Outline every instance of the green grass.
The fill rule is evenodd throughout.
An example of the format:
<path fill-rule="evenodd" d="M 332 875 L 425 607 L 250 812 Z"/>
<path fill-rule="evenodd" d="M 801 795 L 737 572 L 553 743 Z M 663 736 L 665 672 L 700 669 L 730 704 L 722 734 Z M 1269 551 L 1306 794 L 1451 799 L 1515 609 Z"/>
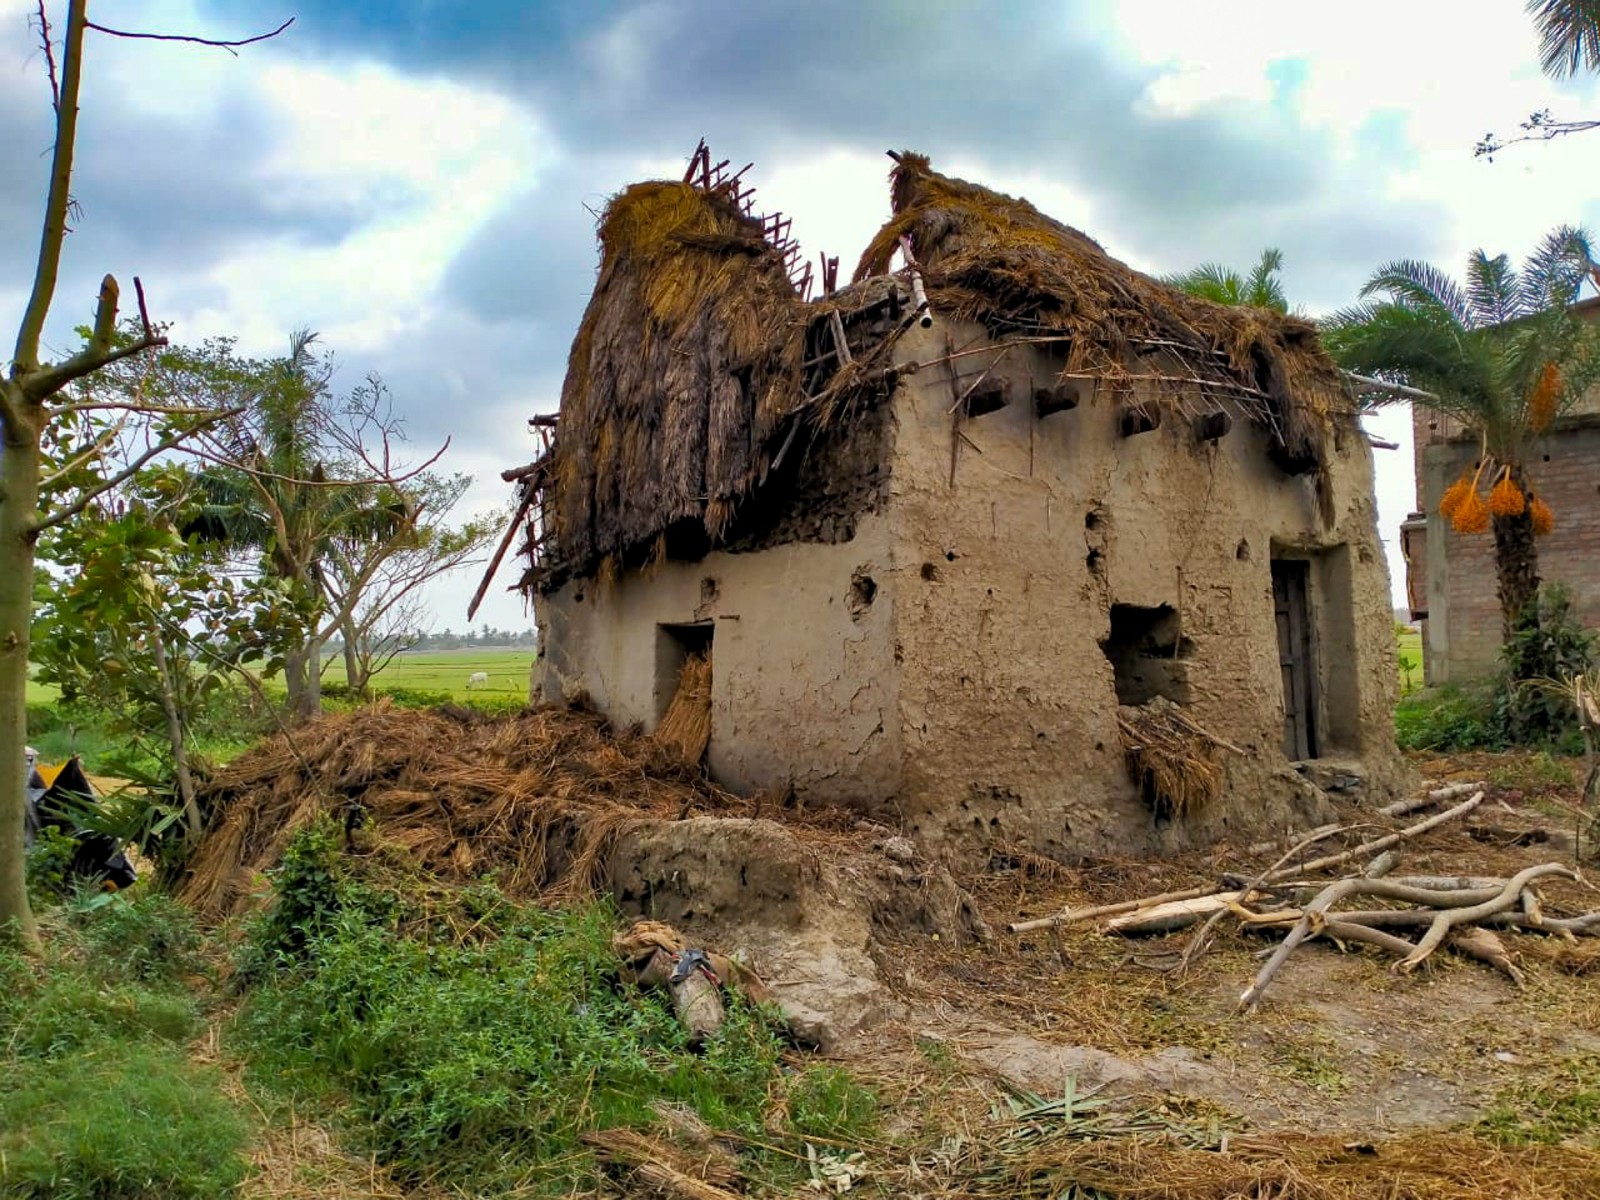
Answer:
<path fill-rule="evenodd" d="M 1479 1120 L 1475 1131 L 1505 1145 L 1558 1144 L 1571 1141 L 1600 1149 L 1600 1058 L 1587 1056 L 1566 1060 L 1538 1082 L 1522 1081 L 1500 1093 L 1491 1109 Z"/>
<path fill-rule="evenodd" d="M 136 889 L 107 901 L 88 897 L 45 915 L 48 952 L 40 961 L 0 948 L 0 1195 L 68 1200 L 208 1200 L 233 1195 L 249 1170 L 241 1153 L 251 1133 L 251 1121 L 224 1093 L 220 1071 L 191 1061 L 185 1047 L 201 1024 L 196 1001 L 174 977 L 190 960 L 177 948 L 191 946 L 198 935 L 188 914 L 160 896 L 141 896 Z M 131 940 L 138 968 L 130 971 L 120 951 Z"/>
<path fill-rule="evenodd" d="M 825 1067 L 794 1075 L 780 1065 L 781 1043 L 766 1014 L 731 996 L 723 1025 L 696 1051 L 663 996 L 621 983 L 611 939 L 618 917 L 605 905 L 556 911 L 512 904 L 486 886 L 459 895 L 473 933 L 463 940 L 441 922 L 419 922 L 392 878 L 381 887 L 355 873 L 366 868 L 340 854 L 338 831 L 321 824 L 295 838 L 276 881 L 279 905 L 253 928 L 239 972 L 251 989 L 232 1036 L 250 1062 L 252 1082 L 287 1093 L 298 1108 L 346 1121 L 348 1136 L 404 1182 L 434 1181 L 473 1195 L 570 1195 L 595 1185 L 598 1167 L 581 1139 L 586 1131 L 656 1125 L 659 1102 L 689 1107 L 711 1127 L 763 1142 L 808 1136 L 840 1140 L 862 1136 L 876 1122 L 877 1098 L 842 1071 Z M 752 1153 L 744 1167 L 757 1177 L 781 1174 L 779 1160 Z M 773 1131 L 769 1122 L 786 1109 L 789 1131 Z"/>
<path fill-rule="evenodd" d="M 526 696 L 535 651 L 524 648 L 445 651 L 403 654 L 395 658 L 372 682 L 375 689 L 401 688 L 452 693 L 455 698 Z M 335 657 L 323 676 L 326 684 L 343 684 L 346 679 L 342 657 Z M 468 690 L 466 684 L 471 675 L 480 671 L 489 674 L 488 686 Z"/>

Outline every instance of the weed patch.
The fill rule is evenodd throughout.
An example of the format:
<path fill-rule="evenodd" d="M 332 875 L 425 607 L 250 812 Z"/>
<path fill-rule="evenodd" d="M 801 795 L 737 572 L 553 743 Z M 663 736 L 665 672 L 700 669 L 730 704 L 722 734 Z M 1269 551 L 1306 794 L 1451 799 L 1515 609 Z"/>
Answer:
<path fill-rule="evenodd" d="M 1476 1132 L 1500 1144 L 1510 1146 L 1575 1143 L 1600 1150 L 1600 1058 L 1587 1056 L 1568 1060 L 1552 1070 L 1537 1083 L 1527 1079 L 1500 1093 L 1491 1109 L 1478 1121 Z"/>

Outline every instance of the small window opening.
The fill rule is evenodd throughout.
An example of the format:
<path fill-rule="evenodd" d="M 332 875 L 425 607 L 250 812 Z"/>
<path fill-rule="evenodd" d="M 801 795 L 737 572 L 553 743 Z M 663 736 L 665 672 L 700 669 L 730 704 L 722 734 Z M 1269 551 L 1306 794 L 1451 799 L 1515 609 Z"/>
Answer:
<path fill-rule="evenodd" d="M 1178 613 L 1172 606 L 1163 604 L 1153 607 L 1112 604 L 1110 616 L 1110 632 L 1099 644 L 1113 667 L 1118 704 L 1140 705 L 1160 696 L 1179 704 L 1189 704 L 1191 696 L 1186 659 L 1192 650 L 1192 644 L 1182 638 Z"/>
<path fill-rule="evenodd" d="M 1006 406 L 1009 398 L 1008 380 L 991 376 L 980 381 L 967 392 L 962 402 L 963 413 L 966 418 L 975 418 L 990 414 Z"/>
<path fill-rule="evenodd" d="M 714 624 L 708 621 L 688 624 L 662 624 L 658 626 L 654 688 L 655 711 L 658 720 L 665 715 L 677 692 L 684 668 L 691 657 L 710 660 L 714 634 Z"/>
<path fill-rule="evenodd" d="M 875 580 L 863 570 L 859 569 L 852 576 L 847 601 L 847 605 L 853 619 L 859 620 L 873 604 L 878 590 Z"/>

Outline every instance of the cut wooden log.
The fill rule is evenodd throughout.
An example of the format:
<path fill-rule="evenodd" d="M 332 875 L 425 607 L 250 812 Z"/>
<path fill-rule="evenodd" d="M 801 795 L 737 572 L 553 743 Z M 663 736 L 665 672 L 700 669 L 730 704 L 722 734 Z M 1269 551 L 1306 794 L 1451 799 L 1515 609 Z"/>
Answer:
<path fill-rule="evenodd" d="M 1244 892 L 1224 892 L 1195 898 L 1168 902 L 1114 917 L 1102 927 L 1106 933 L 1127 935 L 1169 932 L 1186 927 L 1207 916 L 1228 909 L 1231 904 L 1248 902 Z"/>
<path fill-rule="evenodd" d="M 1525 977 L 1512 961 L 1502 940 L 1492 931 L 1479 927 L 1458 929 L 1451 935 L 1448 943 L 1451 949 L 1491 965 L 1509 978 L 1518 990 L 1525 986 Z"/>
<path fill-rule="evenodd" d="M 1499 896 L 1468 907 L 1450 907 L 1439 913 L 1411 954 L 1397 966 L 1400 971 L 1410 971 L 1427 959 L 1455 927 L 1471 924 L 1487 916 L 1510 909 L 1517 904 L 1524 888 L 1535 879 L 1556 875 L 1576 880 L 1577 873 L 1559 864 L 1543 864 L 1524 869 L 1509 880 Z M 1458 896 L 1473 895 L 1477 893 L 1460 892 Z"/>

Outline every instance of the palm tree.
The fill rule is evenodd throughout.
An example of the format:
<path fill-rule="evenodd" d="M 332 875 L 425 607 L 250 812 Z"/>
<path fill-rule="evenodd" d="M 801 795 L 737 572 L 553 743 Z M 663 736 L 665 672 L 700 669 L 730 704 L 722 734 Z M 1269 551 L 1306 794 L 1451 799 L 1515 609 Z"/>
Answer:
<path fill-rule="evenodd" d="M 1600 0 L 1529 0 L 1526 7 L 1540 34 L 1540 54 L 1542 70 L 1552 78 L 1561 79 L 1575 75 L 1581 70 L 1600 71 Z"/>
<path fill-rule="evenodd" d="M 1480 248 L 1469 259 L 1465 288 L 1430 264 L 1405 259 L 1382 266 L 1361 291 L 1364 303 L 1336 314 L 1325 325 L 1324 342 L 1345 369 L 1426 391 L 1432 399 L 1420 402 L 1457 421 L 1480 438 L 1479 460 L 1441 498 L 1440 511 L 1458 532 L 1472 534 L 1492 529 L 1503 631 L 1508 637 L 1521 621 L 1538 618 L 1532 605 L 1539 583 L 1535 535 L 1549 529 L 1554 517 L 1533 491 L 1528 462 L 1533 441 L 1600 376 L 1600 328 L 1571 311 L 1580 288 L 1594 266 L 1587 232 L 1565 225 L 1549 234 L 1518 271 L 1504 254 L 1490 259 Z"/>
<path fill-rule="evenodd" d="M 1263 251 L 1257 263 L 1248 276 L 1220 264 L 1207 263 L 1183 273 L 1166 277 L 1165 282 L 1195 296 L 1230 306 L 1254 306 L 1287 313 L 1288 305 L 1278 274 L 1283 264 L 1282 251 L 1274 247 Z"/>

